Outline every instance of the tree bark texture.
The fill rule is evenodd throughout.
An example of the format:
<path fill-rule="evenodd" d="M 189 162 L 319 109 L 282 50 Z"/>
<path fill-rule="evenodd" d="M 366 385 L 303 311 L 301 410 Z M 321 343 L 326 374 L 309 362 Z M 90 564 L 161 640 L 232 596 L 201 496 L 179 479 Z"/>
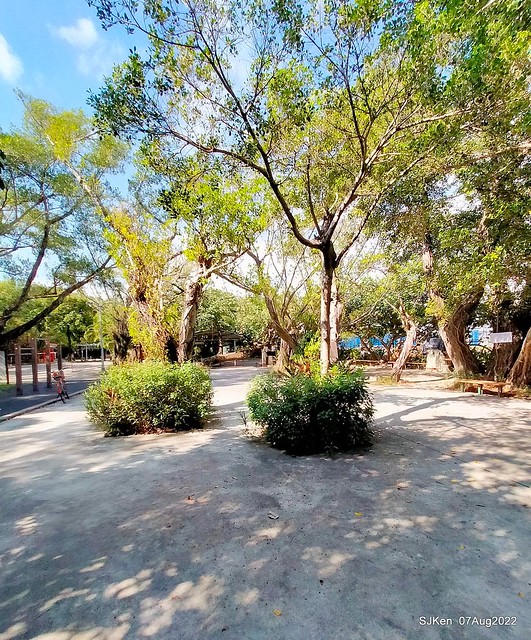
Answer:
<path fill-rule="evenodd" d="M 321 295 L 320 320 L 320 366 L 321 374 L 324 375 L 328 372 L 331 361 L 331 322 L 332 292 L 336 258 L 334 249 L 332 245 L 328 244 L 322 248 Z"/>
<path fill-rule="evenodd" d="M 393 371 L 392 375 L 396 382 L 400 382 L 401 375 L 415 342 L 417 331 L 417 326 L 411 315 L 408 314 L 403 304 L 400 304 L 399 311 L 402 325 L 406 333 L 406 337 L 404 341 L 399 355 L 393 366 Z"/>
<path fill-rule="evenodd" d="M 447 356 L 451 359 L 456 375 L 475 374 L 479 372 L 479 365 L 466 341 L 466 333 L 469 320 L 471 315 L 477 307 L 483 294 L 483 290 L 477 292 L 466 301 L 461 304 L 447 317 L 438 318 L 438 327 L 440 335 L 445 345 Z M 435 291 L 430 291 L 431 298 L 435 300 L 443 310 L 446 302 Z"/>
<path fill-rule="evenodd" d="M 465 339 L 467 326 L 470 316 L 477 307 L 483 294 L 484 288 L 470 295 L 469 299 L 458 306 L 448 318 L 444 318 L 444 312 L 447 307 L 447 302 L 443 297 L 433 286 L 432 278 L 434 261 L 433 250 L 433 241 L 430 233 L 426 233 L 422 256 L 423 269 L 428 282 L 430 296 L 440 309 L 440 315 L 438 319 L 438 327 L 440 335 L 445 345 L 448 356 L 452 361 L 455 371 L 458 375 L 479 373 L 479 366 L 470 348 Z"/>
<path fill-rule="evenodd" d="M 457 314 L 453 314 L 449 319 L 439 322 L 438 328 L 442 339 L 445 345 L 448 356 L 452 361 L 456 375 L 471 374 L 478 373 L 479 369 L 478 364 L 473 355 L 468 344 L 465 342 L 466 324 L 468 317 L 465 319 Z"/>
<path fill-rule="evenodd" d="M 488 365 L 487 370 L 487 374 L 495 379 L 502 380 L 506 379 L 509 374 L 519 354 L 522 341 L 521 340 L 511 343 L 494 345 Z"/>
<path fill-rule="evenodd" d="M 507 379 L 508 382 L 518 387 L 531 386 L 531 327 L 525 337 L 517 359 L 513 366 Z"/>
<path fill-rule="evenodd" d="M 292 355 L 293 351 L 290 345 L 285 340 L 281 339 L 280 346 L 275 366 L 276 371 L 285 371 Z"/>
<path fill-rule="evenodd" d="M 285 342 L 291 354 L 297 347 L 297 341 L 290 332 L 289 327 L 284 325 L 287 324 L 280 318 L 274 300 L 268 295 L 264 294 L 264 299 L 271 321 L 274 330 L 280 339 Z"/>
<path fill-rule="evenodd" d="M 337 277 L 334 275 L 332 282 L 330 318 L 330 330 L 331 334 L 330 341 L 330 363 L 334 363 L 338 361 L 339 357 L 339 340 L 341 316 L 343 307 L 342 303 L 340 301 L 337 283 Z"/>
<path fill-rule="evenodd" d="M 204 282 L 202 278 L 196 278 L 189 281 L 186 286 L 183 310 L 180 326 L 178 346 L 178 361 L 181 363 L 191 359 L 193 353 L 194 335 L 199 305 L 203 294 L 204 286 Z"/>

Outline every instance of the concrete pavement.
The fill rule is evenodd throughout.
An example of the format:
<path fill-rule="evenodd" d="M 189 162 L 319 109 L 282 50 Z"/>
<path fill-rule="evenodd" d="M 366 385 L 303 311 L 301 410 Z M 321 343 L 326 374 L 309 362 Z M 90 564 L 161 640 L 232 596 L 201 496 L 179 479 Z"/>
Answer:
<path fill-rule="evenodd" d="M 530 406 L 528 402 L 406 387 L 376 387 L 377 443 L 365 454 L 292 458 L 244 435 L 242 400 L 255 367 L 212 370 L 218 416 L 205 431 L 171 435 L 105 439 L 86 422 L 81 398 L 0 424 L 0 640 L 119 640 L 123 638 L 197 639 L 376 640 L 452 638 L 528 640 L 531 628 L 529 530 Z M 493 616 L 505 616 L 500 627 Z"/>
<path fill-rule="evenodd" d="M 23 365 L 23 396 L 16 396 L 15 375 L 14 367 L 10 367 L 10 388 L 0 390 L 0 422 L 9 419 L 14 416 L 57 401 L 58 397 L 55 385 L 52 380 L 52 388 L 46 388 L 46 369 L 44 364 L 38 364 L 39 379 L 38 392 L 34 392 L 32 388 L 32 378 L 31 365 Z M 68 391 L 69 395 L 84 391 L 90 383 L 98 378 L 101 372 L 101 362 L 97 361 L 69 363 L 65 361 L 63 367 L 66 377 Z M 57 363 L 53 363 L 52 370 L 57 367 Z M 110 366 L 111 362 L 107 362 L 105 366 Z"/>

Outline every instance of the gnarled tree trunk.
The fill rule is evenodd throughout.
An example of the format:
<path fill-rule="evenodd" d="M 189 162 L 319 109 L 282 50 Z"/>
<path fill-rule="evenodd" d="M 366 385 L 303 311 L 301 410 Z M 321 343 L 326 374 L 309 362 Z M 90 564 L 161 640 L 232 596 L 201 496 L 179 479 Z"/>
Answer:
<path fill-rule="evenodd" d="M 487 374 L 495 379 L 502 380 L 507 378 L 519 354 L 521 345 L 521 341 L 520 341 L 495 345 L 492 351 L 487 370 Z"/>
<path fill-rule="evenodd" d="M 484 289 L 478 290 L 474 293 L 469 295 L 469 299 L 458 306 L 449 317 L 446 317 L 445 311 L 447 307 L 447 302 L 434 286 L 432 277 L 434 260 L 431 234 L 426 232 L 422 255 L 423 269 L 428 282 L 430 298 L 436 303 L 439 310 L 438 327 L 440 335 L 445 345 L 448 356 L 452 361 L 455 372 L 459 375 L 479 372 L 478 364 L 465 340 L 468 321 L 472 313 L 477 307 L 483 294 Z"/>
<path fill-rule="evenodd" d="M 292 347 L 285 340 L 281 339 L 279 352 L 278 353 L 275 368 L 278 371 L 283 371 L 286 369 L 293 351 Z"/>
<path fill-rule="evenodd" d="M 402 325 L 407 334 L 398 357 L 393 366 L 393 370 L 392 375 L 396 382 L 400 382 L 401 375 L 415 342 L 417 331 L 417 326 L 414 320 L 410 314 L 408 314 L 403 304 L 401 302 L 398 310 L 399 310 Z"/>
<path fill-rule="evenodd" d="M 132 338 L 129 332 L 127 320 L 127 316 L 124 312 L 115 317 L 115 326 L 112 333 L 113 341 L 114 363 L 122 363 L 126 361 L 128 357 L 129 350 L 132 344 Z"/>
<path fill-rule="evenodd" d="M 204 286 L 203 278 L 195 278 L 188 281 L 185 290 L 185 295 L 179 333 L 178 352 L 178 361 L 182 363 L 191 359 L 193 352 L 194 336 L 199 306 L 203 294 Z"/>
<path fill-rule="evenodd" d="M 454 370 L 458 375 L 479 373 L 479 366 L 469 346 L 466 342 L 466 331 L 470 313 L 466 310 L 470 305 L 463 305 L 448 318 L 439 321 L 438 326 L 439 332 L 444 343 L 447 353 L 453 364 Z"/>
<path fill-rule="evenodd" d="M 507 379 L 508 382 L 518 387 L 528 386 L 531 385 L 531 327 L 525 337 L 517 359 L 513 366 Z"/>

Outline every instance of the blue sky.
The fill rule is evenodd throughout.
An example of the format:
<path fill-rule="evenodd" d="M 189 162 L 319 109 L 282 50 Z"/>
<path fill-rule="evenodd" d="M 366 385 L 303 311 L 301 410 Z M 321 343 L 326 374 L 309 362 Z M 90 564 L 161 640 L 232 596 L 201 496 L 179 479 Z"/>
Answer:
<path fill-rule="evenodd" d="M 137 35 L 130 36 L 119 26 L 106 32 L 101 28 L 94 9 L 83 0 L 13 0 L 3 2 L 0 11 L 0 129 L 7 131 L 21 123 L 23 109 L 13 90 L 17 88 L 37 98 L 45 99 L 60 109 L 84 108 L 88 113 L 86 102 L 89 88 L 95 91 L 101 86 L 104 76 L 110 74 L 113 64 L 123 61 L 131 48 L 142 42 Z"/>

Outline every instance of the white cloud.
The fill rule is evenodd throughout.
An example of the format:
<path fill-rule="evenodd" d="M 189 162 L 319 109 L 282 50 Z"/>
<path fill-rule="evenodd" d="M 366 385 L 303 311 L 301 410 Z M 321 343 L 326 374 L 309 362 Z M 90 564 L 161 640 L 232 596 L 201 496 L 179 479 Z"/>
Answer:
<path fill-rule="evenodd" d="M 57 27 L 49 26 L 50 31 L 56 36 L 62 39 L 75 48 L 79 50 L 76 61 L 78 71 L 87 77 L 95 77 L 101 81 L 105 75 L 109 75 L 115 63 L 122 60 L 125 56 L 124 48 L 118 43 L 108 41 L 101 37 L 92 21 L 85 18 L 79 18 L 74 25 Z"/>
<path fill-rule="evenodd" d="M 95 45 L 98 41 L 99 37 L 98 33 L 94 24 L 91 20 L 84 18 L 80 18 L 73 26 L 63 26 L 53 29 L 56 35 L 74 47 L 82 49 L 88 49 Z"/>
<path fill-rule="evenodd" d="M 100 46 L 86 53 L 80 53 L 77 59 L 77 68 L 84 76 L 95 76 L 101 81 L 104 76 L 110 75 L 113 67 L 116 63 L 124 59 L 125 55 L 125 51 L 121 45 L 116 43 L 101 42 Z"/>
<path fill-rule="evenodd" d="M 11 50 L 5 38 L 0 33 L 0 78 L 9 83 L 15 83 L 23 73 L 23 66 L 20 60 Z"/>

